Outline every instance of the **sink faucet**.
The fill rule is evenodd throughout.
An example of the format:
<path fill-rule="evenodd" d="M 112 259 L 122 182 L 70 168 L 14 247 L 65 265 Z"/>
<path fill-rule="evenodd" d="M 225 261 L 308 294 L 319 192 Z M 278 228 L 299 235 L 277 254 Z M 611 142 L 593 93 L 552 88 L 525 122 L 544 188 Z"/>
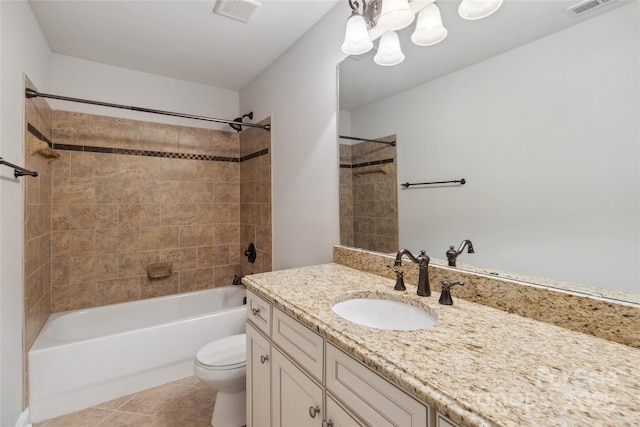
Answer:
<path fill-rule="evenodd" d="M 464 240 L 459 247 L 457 251 L 455 250 L 454 246 L 450 246 L 448 251 L 447 249 L 446 254 L 448 261 L 448 265 L 455 267 L 456 265 L 456 260 L 457 256 L 461 254 L 466 246 L 467 248 L 467 253 L 475 253 L 472 242 L 469 240 Z"/>
<path fill-rule="evenodd" d="M 398 251 L 395 261 L 394 267 L 402 267 L 402 258 L 405 254 L 412 262 L 419 264 L 419 277 L 418 282 L 417 295 L 422 296 L 430 296 L 431 292 L 429 283 L 428 266 L 430 259 L 423 249 L 416 258 L 409 250 L 403 248 Z"/>

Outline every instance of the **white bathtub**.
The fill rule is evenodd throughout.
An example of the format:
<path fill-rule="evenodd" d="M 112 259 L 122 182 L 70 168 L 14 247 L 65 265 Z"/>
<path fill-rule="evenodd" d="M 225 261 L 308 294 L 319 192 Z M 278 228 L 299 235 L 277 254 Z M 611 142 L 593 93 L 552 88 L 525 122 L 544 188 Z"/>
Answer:
<path fill-rule="evenodd" d="M 210 341 L 245 331 L 246 309 L 243 302 L 246 292 L 242 286 L 228 286 L 213 289 L 92 308 L 52 314 L 29 352 L 30 418 L 33 423 L 85 408 L 132 393 L 193 375 L 192 365 L 197 350 Z"/>

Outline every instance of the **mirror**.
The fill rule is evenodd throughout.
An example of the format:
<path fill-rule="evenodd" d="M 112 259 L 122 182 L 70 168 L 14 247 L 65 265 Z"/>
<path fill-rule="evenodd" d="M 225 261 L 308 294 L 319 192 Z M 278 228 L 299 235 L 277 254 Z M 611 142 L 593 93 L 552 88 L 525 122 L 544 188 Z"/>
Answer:
<path fill-rule="evenodd" d="M 500 10 L 485 20 L 468 22 L 457 17 L 457 1 L 439 1 L 443 21 L 449 36 L 439 45 L 421 48 L 410 44 L 411 26 L 399 33 L 406 61 L 396 67 L 381 67 L 372 62 L 373 53 L 347 58 L 339 65 L 340 134 L 365 138 L 396 135 L 399 246 L 415 251 L 424 248 L 433 259 L 445 259 L 446 250 L 468 238 L 474 243 L 475 254 L 460 253 L 457 267 L 514 278 L 537 276 L 536 283 L 562 287 L 566 281 L 594 287 L 595 295 L 640 302 L 640 117 L 638 1 L 618 1 L 577 17 L 562 10 L 578 2 L 506 1 Z M 466 179 L 465 185 L 456 184 L 402 188 L 401 183 L 455 180 Z"/>

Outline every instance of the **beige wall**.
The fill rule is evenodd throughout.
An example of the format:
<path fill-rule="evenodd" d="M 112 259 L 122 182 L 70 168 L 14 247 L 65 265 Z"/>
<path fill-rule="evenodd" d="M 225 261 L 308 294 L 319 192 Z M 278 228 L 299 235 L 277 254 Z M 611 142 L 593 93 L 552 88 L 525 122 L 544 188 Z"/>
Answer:
<path fill-rule="evenodd" d="M 271 157 L 270 150 L 271 142 L 270 133 L 260 129 L 249 128 L 240 133 L 241 179 L 240 191 L 241 205 L 241 243 L 244 252 L 251 242 L 256 246 L 257 255 L 255 263 L 249 263 L 247 257 L 242 256 L 242 275 L 271 271 L 272 267 L 271 196 Z M 271 120 L 264 120 L 261 124 L 269 124 Z"/>
<path fill-rule="evenodd" d="M 54 143 L 85 146 L 84 151 L 73 151 L 70 146 L 61 151 L 62 157 L 54 163 L 53 174 L 51 311 L 58 311 L 95 306 L 202 289 L 230 284 L 235 275 L 241 274 L 240 215 L 240 186 L 239 137 L 237 133 L 200 129 L 67 112 L 55 111 L 53 123 Z M 174 272 L 169 278 L 152 280 L 147 277 L 146 265 L 157 262 L 172 262 Z M 87 146 L 115 149 L 111 152 L 87 152 Z"/>
<path fill-rule="evenodd" d="M 394 252 L 398 250 L 397 173 L 396 148 L 390 145 L 368 142 L 363 142 L 351 145 L 340 144 L 340 221 L 341 241 L 343 245 L 353 246 L 381 252 Z M 383 141 L 395 141 L 395 135 L 379 139 Z"/>
<path fill-rule="evenodd" d="M 46 138 L 51 139 L 52 111 L 43 99 L 25 99 L 25 168 L 37 171 L 38 177 L 25 176 L 21 178 L 24 188 L 24 273 L 23 366 L 23 385 L 25 392 L 23 396 L 23 407 L 27 407 L 28 397 L 28 367 L 27 352 L 35 340 L 50 314 L 51 239 L 51 166 L 44 157 L 38 154 L 31 155 L 31 151 L 41 140 L 26 130 L 28 122 Z M 25 82 L 26 87 L 37 89 L 27 78 Z"/>

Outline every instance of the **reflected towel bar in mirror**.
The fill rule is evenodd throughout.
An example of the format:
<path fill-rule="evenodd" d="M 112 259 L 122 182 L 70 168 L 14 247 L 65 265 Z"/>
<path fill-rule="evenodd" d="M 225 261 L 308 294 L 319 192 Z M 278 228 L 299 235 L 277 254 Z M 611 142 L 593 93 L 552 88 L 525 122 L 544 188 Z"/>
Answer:
<path fill-rule="evenodd" d="M 463 178 L 459 180 L 441 181 L 433 182 L 415 183 L 411 183 L 408 182 L 400 185 L 403 187 L 408 188 L 411 186 L 424 185 L 449 184 L 450 183 L 459 183 L 460 185 L 464 185 L 467 181 Z"/>

